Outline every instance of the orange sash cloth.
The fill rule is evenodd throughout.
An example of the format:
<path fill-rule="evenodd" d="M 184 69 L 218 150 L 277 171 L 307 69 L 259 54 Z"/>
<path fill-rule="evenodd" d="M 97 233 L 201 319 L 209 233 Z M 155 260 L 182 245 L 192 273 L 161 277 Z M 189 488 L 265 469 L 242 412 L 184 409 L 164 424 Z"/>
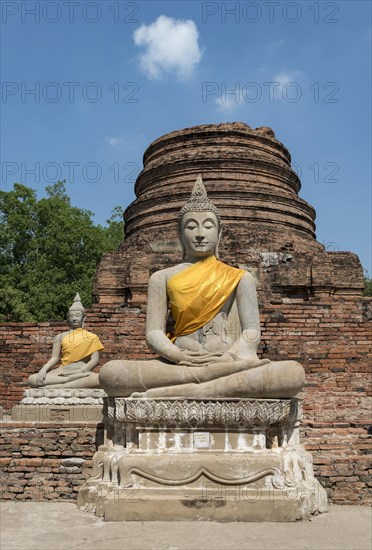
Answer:
<path fill-rule="evenodd" d="M 97 336 L 90 332 L 82 328 L 78 328 L 64 336 L 61 341 L 61 362 L 63 366 L 65 366 L 83 359 L 96 351 L 104 349 L 102 344 Z"/>
<path fill-rule="evenodd" d="M 174 341 L 178 336 L 191 334 L 213 319 L 237 286 L 245 271 L 237 268 L 231 267 L 217 260 L 215 256 L 211 256 L 200 261 L 171 277 L 167 283 L 167 289 L 171 310 L 175 324 L 174 336 L 170 339 Z"/>

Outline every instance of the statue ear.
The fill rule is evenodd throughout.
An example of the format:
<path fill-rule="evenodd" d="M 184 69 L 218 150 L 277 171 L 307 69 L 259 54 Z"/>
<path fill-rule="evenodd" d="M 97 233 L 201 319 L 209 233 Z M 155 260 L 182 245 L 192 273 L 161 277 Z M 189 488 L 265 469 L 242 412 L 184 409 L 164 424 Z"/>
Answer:
<path fill-rule="evenodd" d="M 223 227 L 221 223 L 220 225 L 218 235 L 218 240 L 215 251 L 215 256 L 218 260 L 219 258 L 219 246 L 221 238 Z"/>
<path fill-rule="evenodd" d="M 177 226 L 178 236 L 181 244 L 182 250 L 182 260 L 184 260 L 186 255 L 186 248 L 185 248 L 182 236 L 182 220 L 180 220 Z"/>

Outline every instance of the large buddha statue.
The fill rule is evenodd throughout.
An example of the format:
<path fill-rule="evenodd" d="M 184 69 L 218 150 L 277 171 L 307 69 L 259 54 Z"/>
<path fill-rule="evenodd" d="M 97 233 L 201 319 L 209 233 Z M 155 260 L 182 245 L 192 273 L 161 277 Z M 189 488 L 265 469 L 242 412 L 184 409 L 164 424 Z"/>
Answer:
<path fill-rule="evenodd" d="M 148 346 L 159 355 L 159 359 L 138 361 L 130 360 L 112 360 L 104 365 L 99 374 L 100 384 L 110 396 L 135 397 L 231 398 L 240 397 L 273 398 L 288 398 L 297 394 L 304 385 L 304 371 L 301 365 L 295 361 L 272 361 L 268 359 L 258 359 L 257 350 L 260 340 L 259 312 L 254 279 L 249 272 L 226 265 L 218 260 L 218 245 L 221 233 L 221 222 L 219 210 L 209 200 L 200 176 L 194 186 L 191 197 L 181 210 L 179 216 L 179 233 L 183 250 L 183 262 L 175 266 L 155 272 L 149 280 L 146 325 L 146 338 Z M 175 323 L 173 334 L 165 334 L 169 307 Z"/>
<path fill-rule="evenodd" d="M 30 376 L 28 380 L 29 384 L 33 387 L 66 388 L 100 388 L 98 374 L 91 371 L 98 365 L 99 359 L 99 351 L 104 348 L 97 336 L 83 328 L 85 317 L 85 309 L 82 304 L 78 292 L 68 312 L 67 318 L 70 329 L 56 336 L 53 343 L 52 356 L 39 372 Z M 61 363 L 56 369 L 52 368 Z"/>

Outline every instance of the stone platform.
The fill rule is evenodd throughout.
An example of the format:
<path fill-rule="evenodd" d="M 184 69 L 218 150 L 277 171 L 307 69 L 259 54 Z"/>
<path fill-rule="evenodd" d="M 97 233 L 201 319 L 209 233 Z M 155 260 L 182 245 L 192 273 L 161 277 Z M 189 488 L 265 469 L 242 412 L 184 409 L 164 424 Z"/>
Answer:
<path fill-rule="evenodd" d="M 86 389 L 39 388 L 35 389 L 25 389 L 22 401 L 12 409 L 12 420 L 20 422 L 100 422 L 102 419 L 103 398 L 107 395 L 102 389 Z"/>
<path fill-rule="evenodd" d="M 327 511 L 327 499 L 325 491 L 314 477 L 311 456 L 299 443 L 299 425 L 301 414 L 301 401 L 297 399 L 234 399 L 212 400 L 108 398 L 104 402 L 105 442 L 99 448 L 93 459 L 93 475 L 79 490 L 78 504 L 81 509 L 92 512 L 108 521 L 193 520 L 238 521 L 293 521 L 309 517 L 313 513 Z"/>

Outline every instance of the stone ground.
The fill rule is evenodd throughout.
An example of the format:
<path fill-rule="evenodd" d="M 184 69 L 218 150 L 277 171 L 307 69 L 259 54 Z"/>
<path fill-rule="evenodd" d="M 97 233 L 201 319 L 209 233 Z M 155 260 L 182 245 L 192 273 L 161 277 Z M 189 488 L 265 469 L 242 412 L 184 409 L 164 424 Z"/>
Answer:
<path fill-rule="evenodd" d="M 244 550 L 338 550 L 371 550 L 371 511 L 370 507 L 346 506 L 332 506 L 329 513 L 314 517 L 310 520 L 296 523 L 224 523 L 202 522 L 128 522 L 124 523 L 104 522 L 93 515 L 79 511 L 74 503 L 54 502 L 50 503 L 24 502 L 3 502 L 0 509 L 1 531 L 0 550 L 123 550 L 159 550 L 211 550 L 215 549 Z"/>

